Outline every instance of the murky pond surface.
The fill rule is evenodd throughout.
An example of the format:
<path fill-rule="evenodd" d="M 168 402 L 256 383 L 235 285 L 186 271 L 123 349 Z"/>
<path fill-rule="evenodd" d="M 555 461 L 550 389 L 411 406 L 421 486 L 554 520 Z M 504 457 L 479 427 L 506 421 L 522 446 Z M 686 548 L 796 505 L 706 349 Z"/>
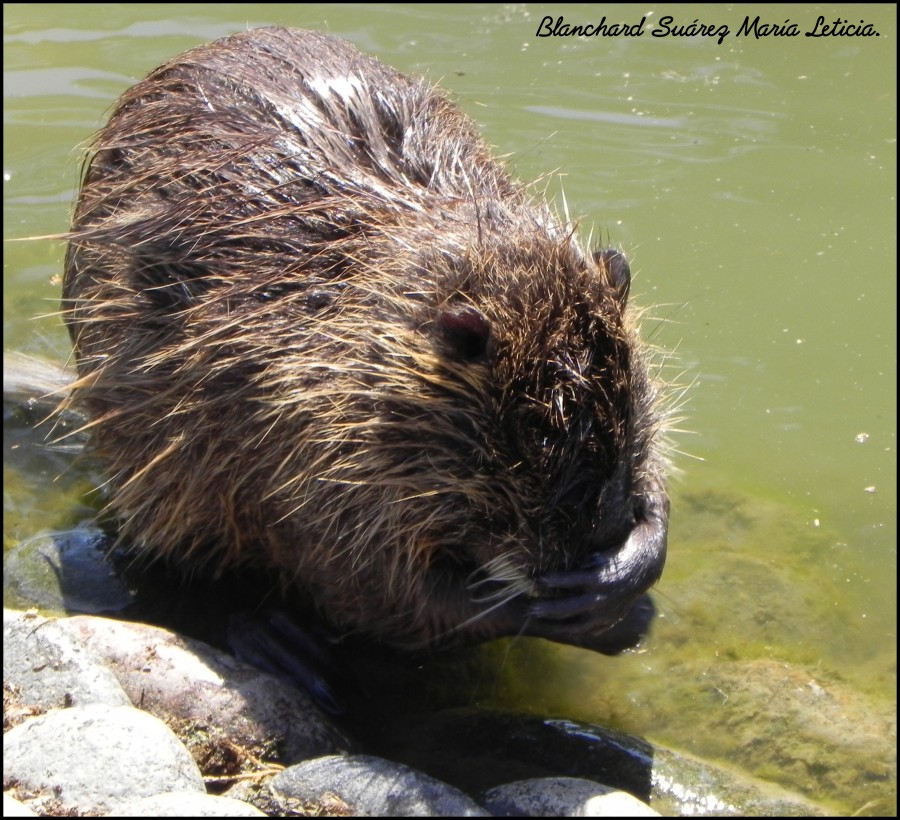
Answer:
<path fill-rule="evenodd" d="M 169 56 L 200 42 L 250 26 L 276 23 L 323 29 L 343 36 L 402 70 L 424 73 L 451 90 L 523 179 L 559 170 L 548 186 L 594 236 L 626 249 L 633 263 L 635 301 L 647 306 L 644 333 L 660 348 L 666 377 L 688 388 L 676 448 L 669 564 L 656 596 L 662 617 L 644 650 L 615 659 L 529 640 L 505 645 L 501 675 L 465 696 L 478 702 L 605 723 L 751 771 L 851 811 L 877 815 L 895 810 L 896 506 L 896 11 L 891 7 L 595 6 L 467 5 L 82 5 L 77 8 L 25 3 L 4 9 L 4 235 L 7 240 L 65 231 L 78 175 L 79 151 L 119 92 Z M 69 343 L 55 312 L 64 246 L 50 240 L 6 243 L 4 250 L 4 347 L 65 360 Z M 8 462 L 5 467 L 5 545 L 10 546 L 42 529 L 72 526 L 85 514 L 77 478 L 56 482 L 54 462 Z M 819 16 L 871 22 L 879 37 L 737 36 L 746 14 L 810 31 Z M 573 23 L 638 22 L 646 9 L 648 29 L 642 37 L 534 37 L 546 13 Z M 663 16 L 729 26 L 727 37 L 654 37 L 649 33 Z"/>

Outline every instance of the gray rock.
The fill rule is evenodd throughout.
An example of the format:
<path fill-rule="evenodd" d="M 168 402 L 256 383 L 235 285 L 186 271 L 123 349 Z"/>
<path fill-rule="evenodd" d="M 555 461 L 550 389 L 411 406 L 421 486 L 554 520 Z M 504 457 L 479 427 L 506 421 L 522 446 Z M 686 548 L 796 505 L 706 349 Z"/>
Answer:
<path fill-rule="evenodd" d="M 112 542 L 111 538 L 95 528 L 77 528 L 66 531 L 47 532 L 28 539 L 17 546 L 4 560 L 4 585 L 22 600 L 56 612 L 100 613 L 121 611 L 133 602 L 133 595 L 125 582 L 117 574 L 106 557 Z"/>
<path fill-rule="evenodd" d="M 3 383 L 4 401 L 26 404 L 38 404 L 45 409 L 52 409 L 59 403 L 64 391 L 77 377 L 74 369 L 48 359 L 16 351 L 3 351 Z"/>
<path fill-rule="evenodd" d="M 489 789 L 482 803 L 494 816 L 564 817 L 602 817 L 661 816 L 646 804 L 631 795 L 583 778 L 557 777 L 526 779 Z"/>
<path fill-rule="evenodd" d="M 42 716 L 28 719 L 5 734 L 3 760 L 4 782 L 13 781 L 26 790 L 53 794 L 64 808 L 75 808 L 79 813 L 107 811 L 124 798 L 148 796 L 167 791 L 205 791 L 201 775 L 193 759 L 172 731 L 159 720 L 132 707 L 89 705 L 54 711 Z"/>
<path fill-rule="evenodd" d="M 162 628 L 89 616 L 78 616 L 60 621 L 62 628 L 90 645 L 106 662 L 134 704 L 167 721 L 175 720 L 213 731 L 256 756 L 277 759 L 286 764 L 350 749 L 352 743 L 321 712 L 306 694 L 279 680 L 201 642 L 179 636 Z"/>
<path fill-rule="evenodd" d="M 3 817 L 34 817 L 38 816 L 35 812 L 31 811 L 27 806 L 4 792 L 3 799 Z"/>
<path fill-rule="evenodd" d="M 407 766 L 376 757 L 363 755 L 331 756 L 308 761 L 286 769 L 273 779 L 272 788 L 275 793 L 285 797 L 320 803 L 336 797 L 348 806 L 353 814 L 387 817 L 432 816 L 489 816 L 487 812 L 461 791 Z"/>
<path fill-rule="evenodd" d="M 84 641 L 72 636 L 70 632 L 60 627 L 59 622 L 21 612 L 4 609 L 3 647 L 3 677 L 5 685 L 12 686 L 21 708 L 35 707 L 42 712 L 52 708 L 77 705 L 100 704 L 115 706 L 130 705 L 130 700 L 114 676 L 87 646 Z"/>
<path fill-rule="evenodd" d="M 659 813 L 643 802 L 633 796 L 621 791 L 612 791 L 606 794 L 597 795 L 589 799 L 584 805 L 581 816 L 608 817 L 636 817 L 661 816 Z"/>
<path fill-rule="evenodd" d="M 268 816 L 294 816 L 349 815 L 349 809 L 346 805 L 335 799 L 327 805 L 309 803 L 280 795 L 273 791 L 270 784 L 275 775 L 273 774 L 251 779 L 240 779 L 223 792 L 222 796 L 237 800 L 253 806 Z"/>
<path fill-rule="evenodd" d="M 260 817 L 267 815 L 245 802 L 225 797 L 189 792 L 169 792 L 148 797 L 124 801 L 116 805 L 112 815 L 124 817 Z"/>

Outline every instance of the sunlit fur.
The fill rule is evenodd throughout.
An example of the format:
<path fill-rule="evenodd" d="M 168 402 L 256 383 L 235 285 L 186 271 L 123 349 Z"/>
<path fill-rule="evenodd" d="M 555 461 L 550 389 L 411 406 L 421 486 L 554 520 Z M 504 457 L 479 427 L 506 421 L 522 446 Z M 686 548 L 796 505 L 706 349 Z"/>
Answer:
<path fill-rule="evenodd" d="M 610 272 L 581 249 L 568 226 L 506 174 L 463 112 L 430 84 L 399 74 L 336 38 L 310 32 L 264 29 L 233 36 L 172 59 L 123 95 L 90 153 L 67 256 L 63 306 L 76 349 L 80 379 L 72 400 L 90 415 L 91 451 L 109 470 L 109 506 L 124 540 L 197 567 L 265 566 L 279 571 L 287 592 L 309 597 L 338 626 L 406 646 L 447 638 L 478 640 L 520 630 L 542 574 L 574 570 L 623 540 L 633 523 L 633 498 L 663 496 L 662 459 L 655 443 L 663 423 L 635 328 Z M 468 357 L 440 331 L 442 318 L 468 305 L 490 328 L 483 353 Z M 657 577 L 661 562 L 639 578 L 597 623 L 608 626 Z"/>

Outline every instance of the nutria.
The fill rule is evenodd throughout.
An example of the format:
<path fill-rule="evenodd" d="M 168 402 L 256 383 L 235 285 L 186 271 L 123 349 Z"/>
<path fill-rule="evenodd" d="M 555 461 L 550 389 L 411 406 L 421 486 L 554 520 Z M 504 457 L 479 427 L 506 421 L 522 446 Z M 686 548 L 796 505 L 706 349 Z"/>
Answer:
<path fill-rule="evenodd" d="M 247 31 L 188 51 L 161 66 L 121 96 L 88 156 L 66 259 L 63 306 L 80 374 L 71 401 L 90 417 L 90 452 L 106 466 L 110 510 L 125 541 L 193 568 L 266 567 L 279 573 L 286 595 L 310 600 L 339 632 L 366 634 L 394 646 L 414 647 L 523 634 L 604 650 L 606 634 L 658 578 L 664 563 L 668 513 L 657 384 L 651 377 L 628 303 L 630 272 L 624 256 L 614 248 L 587 253 L 544 201 L 508 175 L 464 113 L 436 87 L 383 65 L 337 37 L 309 31 L 270 28 Z"/>

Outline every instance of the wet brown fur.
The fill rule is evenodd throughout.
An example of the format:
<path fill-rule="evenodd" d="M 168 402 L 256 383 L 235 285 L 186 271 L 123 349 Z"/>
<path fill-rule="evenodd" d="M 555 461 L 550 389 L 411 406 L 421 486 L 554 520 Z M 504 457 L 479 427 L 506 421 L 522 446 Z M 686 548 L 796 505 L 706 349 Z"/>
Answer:
<path fill-rule="evenodd" d="M 262 28 L 197 48 L 169 61 L 122 95 L 89 156 L 67 256 L 63 302 L 81 376 L 71 399 L 91 417 L 91 451 L 109 470 L 110 507 L 125 540 L 192 565 L 263 566 L 280 572 L 286 589 L 311 598 L 337 626 L 408 646 L 455 636 L 473 641 L 521 630 L 582 644 L 615 622 L 658 576 L 663 561 L 657 554 L 639 570 L 616 565 L 615 553 L 648 504 L 666 525 L 656 386 L 650 378 L 627 302 L 627 283 L 612 256 L 591 258 L 542 200 L 534 198 L 497 163 L 470 120 L 438 88 L 390 69 L 337 38 L 312 32 Z M 554 602 L 592 589 L 597 574 L 595 607 L 579 606 L 576 622 L 553 610 Z"/>

